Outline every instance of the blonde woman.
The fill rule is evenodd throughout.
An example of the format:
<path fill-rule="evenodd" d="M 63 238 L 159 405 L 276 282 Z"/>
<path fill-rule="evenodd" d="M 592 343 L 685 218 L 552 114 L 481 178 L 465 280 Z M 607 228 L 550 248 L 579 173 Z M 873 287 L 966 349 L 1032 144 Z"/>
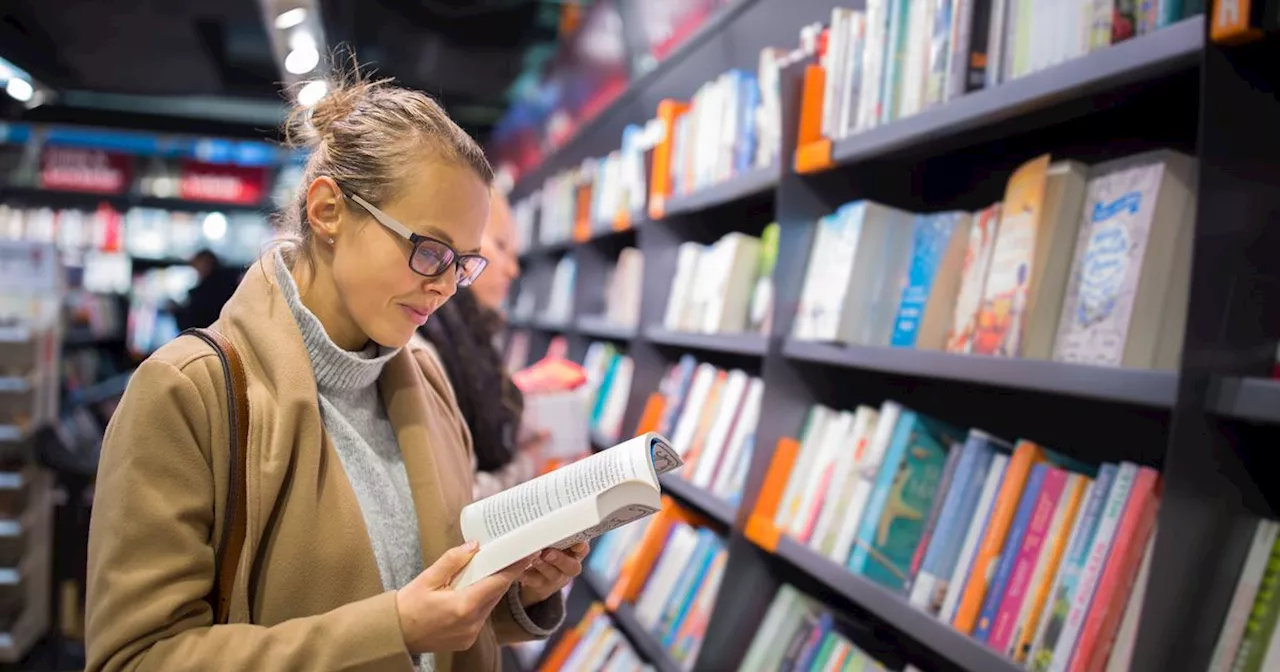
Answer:
<path fill-rule="evenodd" d="M 248 436 L 244 474 L 232 473 L 225 376 L 215 350 L 195 336 L 180 337 L 139 366 L 105 436 L 89 539 L 87 637 L 88 670 L 497 670 L 499 643 L 548 636 L 564 618 L 559 590 L 580 571 L 585 547 L 539 554 L 463 590 L 446 587 L 475 551 L 461 542 L 458 513 L 472 498 L 471 439 L 443 371 L 410 336 L 456 293 L 486 269 L 478 252 L 488 213 L 491 169 L 478 146 L 426 95 L 356 78 L 338 83 L 290 132 L 312 149 L 304 178 L 284 223 L 296 236 L 292 245 L 267 253 L 248 273 L 213 327 L 234 345 L 247 370 Z M 228 490 L 239 474 L 247 490 L 244 542 L 231 586 L 227 623 L 218 622 L 212 603 Z"/>

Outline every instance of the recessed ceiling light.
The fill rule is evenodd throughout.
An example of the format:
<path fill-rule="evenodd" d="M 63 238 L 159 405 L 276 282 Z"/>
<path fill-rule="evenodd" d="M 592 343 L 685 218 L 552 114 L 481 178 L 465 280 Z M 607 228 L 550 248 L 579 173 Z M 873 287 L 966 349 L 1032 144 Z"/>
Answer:
<path fill-rule="evenodd" d="M 226 216 L 219 212 L 214 211 L 207 214 L 203 220 L 202 227 L 204 235 L 208 240 L 213 241 L 221 240 L 225 235 L 227 231 L 228 223 Z"/>
<path fill-rule="evenodd" d="M 327 84 L 322 80 L 312 80 L 303 86 L 298 90 L 296 98 L 299 105 L 303 107 L 312 107 L 327 94 Z"/>
<path fill-rule="evenodd" d="M 275 28 L 282 30 L 286 30 L 302 23 L 306 18 L 307 12 L 306 8 L 298 7 L 283 12 L 276 17 L 275 22 Z"/>
<path fill-rule="evenodd" d="M 13 77 L 8 80 L 5 88 L 6 92 L 13 98 L 21 102 L 25 102 L 30 101 L 34 93 L 34 89 L 31 83 L 23 79 L 17 77 Z"/>

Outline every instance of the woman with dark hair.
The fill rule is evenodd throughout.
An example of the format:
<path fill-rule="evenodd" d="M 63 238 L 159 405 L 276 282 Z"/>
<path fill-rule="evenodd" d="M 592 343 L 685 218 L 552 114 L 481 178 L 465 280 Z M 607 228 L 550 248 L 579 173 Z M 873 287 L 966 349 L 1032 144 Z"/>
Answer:
<path fill-rule="evenodd" d="M 505 369 L 496 342 L 506 322 L 501 307 L 513 282 L 520 272 L 516 250 L 514 222 L 505 196 L 494 188 L 491 199 L 489 219 L 481 243 L 481 254 L 490 260 L 486 272 L 469 287 L 462 288 L 419 331 L 434 351 L 453 386 L 458 403 L 472 436 L 476 460 L 475 499 L 486 497 L 537 476 L 537 452 L 547 438 L 545 434 L 522 436 L 519 430 L 524 405 L 522 396 Z"/>

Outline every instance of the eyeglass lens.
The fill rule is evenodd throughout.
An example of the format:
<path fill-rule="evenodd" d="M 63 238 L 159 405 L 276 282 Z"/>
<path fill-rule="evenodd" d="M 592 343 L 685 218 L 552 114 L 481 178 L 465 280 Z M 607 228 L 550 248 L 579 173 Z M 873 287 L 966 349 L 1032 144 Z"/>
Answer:
<path fill-rule="evenodd" d="M 419 242 L 413 260 L 412 266 L 418 273 L 428 276 L 437 276 L 447 271 L 450 265 L 458 262 L 457 282 L 459 286 L 469 286 L 487 265 L 483 258 L 475 256 L 456 257 L 453 251 L 441 242 L 428 239 Z"/>

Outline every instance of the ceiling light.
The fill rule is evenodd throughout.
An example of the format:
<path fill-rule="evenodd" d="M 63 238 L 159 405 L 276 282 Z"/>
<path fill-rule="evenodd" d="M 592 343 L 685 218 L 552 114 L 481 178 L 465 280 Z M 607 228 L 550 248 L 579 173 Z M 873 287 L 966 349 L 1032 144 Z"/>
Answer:
<path fill-rule="evenodd" d="M 301 75 L 307 73 L 315 69 L 319 62 L 320 58 L 319 53 L 314 47 L 294 49 L 286 57 L 284 63 L 285 68 L 290 74 Z"/>
<path fill-rule="evenodd" d="M 317 43 L 311 32 L 304 28 L 292 32 L 289 37 L 288 44 L 290 50 L 317 49 Z"/>
<path fill-rule="evenodd" d="M 21 102 L 26 102 L 32 99 L 34 92 L 32 84 L 24 79 L 13 77 L 8 80 L 5 89 L 8 94 L 13 98 Z"/>
<path fill-rule="evenodd" d="M 304 7 L 299 7 L 285 11 L 278 15 L 275 20 L 275 28 L 282 30 L 286 30 L 302 23 L 306 19 L 307 11 Z"/>
<path fill-rule="evenodd" d="M 227 218 L 221 212 L 211 212 L 206 215 L 203 221 L 202 227 L 204 235 L 209 241 L 217 241 L 222 239 L 226 235 L 228 224 Z"/>
<path fill-rule="evenodd" d="M 298 104 L 303 107 L 310 107 L 314 105 L 327 94 L 327 84 L 322 80 L 312 80 L 300 88 L 297 93 L 296 98 Z"/>

